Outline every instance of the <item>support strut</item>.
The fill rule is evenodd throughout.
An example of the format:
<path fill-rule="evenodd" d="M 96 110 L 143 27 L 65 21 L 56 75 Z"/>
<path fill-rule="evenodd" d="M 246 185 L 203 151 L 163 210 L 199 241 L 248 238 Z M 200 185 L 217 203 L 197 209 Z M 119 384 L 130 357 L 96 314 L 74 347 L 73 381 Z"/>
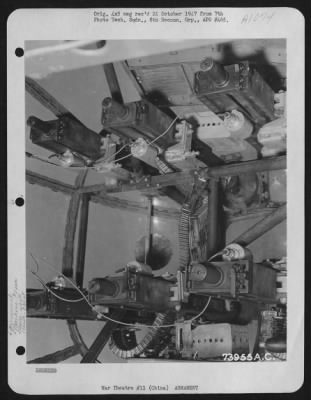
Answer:
<path fill-rule="evenodd" d="M 286 219 L 286 204 L 281 206 L 274 211 L 270 214 L 261 220 L 249 229 L 232 241 L 232 243 L 237 243 L 243 246 L 247 246 L 253 242 L 267 232 Z"/>
<path fill-rule="evenodd" d="M 220 194 L 220 186 L 218 180 L 211 179 L 208 183 L 209 190 L 208 201 L 208 215 L 207 222 L 208 226 L 207 247 L 207 258 L 216 253 L 222 247 L 223 243 L 220 233 L 220 221 L 221 215 L 220 215 L 222 207 L 219 200 Z"/>
<path fill-rule="evenodd" d="M 78 242 L 76 267 L 74 277 L 74 279 L 78 287 L 82 288 L 83 286 L 84 269 L 85 263 L 85 258 L 87 239 L 88 220 L 89 206 L 89 196 L 87 193 L 82 195 L 80 214 L 80 223 L 78 235 Z"/>
<path fill-rule="evenodd" d="M 98 357 L 104 348 L 110 338 L 112 332 L 118 325 L 117 323 L 112 321 L 108 320 L 105 325 L 100 332 L 93 343 L 89 348 L 88 352 L 82 357 L 81 363 L 95 363 Z M 111 318 L 113 319 L 120 320 L 124 316 L 125 312 L 124 310 L 117 310 L 113 312 Z"/>
<path fill-rule="evenodd" d="M 80 204 L 81 196 L 78 190 L 84 183 L 87 174 L 87 170 L 82 170 L 79 174 L 76 179 L 75 185 L 76 191 L 71 197 L 68 209 L 67 215 L 67 219 L 65 231 L 65 244 L 63 249 L 62 272 L 65 276 L 72 277 L 73 275 L 74 241 L 76 230 L 77 217 Z"/>

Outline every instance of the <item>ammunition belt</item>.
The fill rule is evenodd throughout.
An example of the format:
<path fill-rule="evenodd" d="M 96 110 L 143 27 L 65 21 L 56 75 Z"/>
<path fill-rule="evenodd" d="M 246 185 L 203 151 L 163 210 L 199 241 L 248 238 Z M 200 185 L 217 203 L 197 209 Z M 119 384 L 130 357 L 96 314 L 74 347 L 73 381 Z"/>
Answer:
<path fill-rule="evenodd" d="M 135 332 L 127 329 L 123 330 L 123 334 L 117 333 L 116 331 L 112 334 L 109 346 L 113 354 L 121 358 L 127 359 L 137 357 L 143 353 L 149 356 L 157 356 L 161 350 L 165 348 L 170 339 L 170 328 L 166 327 L 161 328 L 162 325 L 166 325 L 172 323 L 172 314 L 167 312 L 168 313 L 158 313 L 152 327 L 150 327 L 148 332 L 141 341 L 137 344 Z"/>

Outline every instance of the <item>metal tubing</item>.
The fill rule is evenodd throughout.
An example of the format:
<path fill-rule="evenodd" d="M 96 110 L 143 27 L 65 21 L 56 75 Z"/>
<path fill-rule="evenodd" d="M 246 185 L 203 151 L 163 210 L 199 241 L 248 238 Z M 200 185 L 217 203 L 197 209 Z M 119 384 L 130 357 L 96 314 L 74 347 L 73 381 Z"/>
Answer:
<path fill-rule="evenodd" d="M 77 256 L 76 267 L 74 276 L 76 284 L 81 288 L 83 287 L 83 282 L 85 263 L 86 244 L 87 240 L 88 217 L 89 209 L 89 194 L 84 194 L 80 196 L 82 196 L 80 213 L 80 222 L 78 240 Z"/>
<path fill-rule="evenodd" d="M 67 325 L 69 330 L 70 336 L 72 340 L 74 345 L 78 348 L 81 355 L 83 356 L 87 353 L 88 349 L 81 335 L 77 326 L 76 320 L 67 320 Z"/>
<path fill-rule="evenodd" d="M 207 258 L 218 251 L 217 244 L 218 246 L 218 216 L 219 204 L 218 200 L 219 196 L 219 181 L 211 179 L 208 184 L 209 185 L 208 206 L 208 216 L 207 223 L 208 227 L 207 248 Z"/>
<path fill-rule="evenodd" d="M 26 181 L 30 184 L 36 184 L 41 186 L 50 188 L 53 191 L 59 191 L 65 194 L 73 194 L 75 190 L 75 187 L 71 185 L 66 184 L 62 182 L 51 178 L 47 176 L 41 175 L 35 172 L 28 170 L 26 170 Z"/>
<path fill-rule="evenodd" d="M 137 202 L 124 200 L 110 195 L 91 195 L 90 200 L 95 203 L 99 203 L 105 206 L 122 209 L 127 209 L 128 211 L 145 213 L 147 212 L 147 208 L 141 205 L 141 202 Z M 28 170 L 26 170 L 26 179 L 29 184 L 34 184 L 45 187 L 57 192 L 57 191 L 67 195 L 73 194 L 75 190 L 74 186 L 70 185 L 66 185 L 59 181 L 51 179 Z M 173 219 L 177 219 L 179 216 L 179 212 L 177 209 L 171 208 L 154 207 L 154 216 L 162 216 Z M 176 191 L 179 196 L 175 198 L 172 193 L 176 193 L 172 191 L 166 194 L 175 200 L 180 204 L 183 202 L 184 197 L 181 193 Z M 171 187 L 167 187 L 162 191 L 166 190 L 171 189 Z"/>
<path fill-rule="evenodd" d="M 69 115 L 73 117 L 77 120 L 77 118 L 72 115 L 71 112 L 60 103 L 48 92 L 40 85 L 34 80 L 26 76 L 25 81 L 25 88 L 28 93 L 34 98 L 43 106 L 50 110 L 53 114 L 59 117 L 66 115 Z"/>
<path fill-rule="evenodd" d="M 113 63 L 108 63 L 103 66 L 105 73 L 107 82 L 111 93 L 111 97 L 116 101 L 120 103 L 123 103 L 123 101 L 120 87 L 115 69 Z"/>
<path fill-rule="evenodd" d="M 81 188 L 80 192 L 86 193 L 99 192 L 105 190 L 108 192 L 124 192 L 134 190 L 160 188 L 179 184 L 188 183 L 193 179 L 193 174 L 197 171 L 191 171 L 175 172 L 157 176 L 147 177 L 141 182 L 132 184 L 126 183 L 115 188 L 106 188 L 106 186 L 102 184 L 98 184 Z M 286 169 L 286 159 L 285 155 L 280 157 L 276 157 L 239 163 L 226 165 L 217 167 L 212 167 L 207 169 L 206 178 L 215 178 L 215 179 L 226 176 L 232 176 L 239 175 L 244 173 L 266 171 Z"/>
<path fill-rule="evenodd" d="M 279 156 L 281 157 L 276 157 L 244 162 L 241 163 L 224 165 L 224 166 L 215 167 L 208 169 L 208 176 L 212 178 L 217 178 L 225 176 L 230 176 L 239 175 L 247 172 L 256 172 L 276 170 L 286 169 L 286 156 Z"/>
<path fill-rule="evenodd" d="M 146 177 L 143 182 L 134 184 L 124 184 L 115 188 L 108 188 L 103 184 L 97 184 L 78 189 L 80 193 L 92 193 L 99 192 L 104 190 L 108 192 L 122 192 L 145 189 L 162 188 L 182 183 L 187 183 L 193 179 L 193 171 L 184 171 L 150 177 Z M 279 156 L 281 157 L 276 157 L 239 163 L 209 168 L 206 175 L 207 178 L 215 178 L 238 175 L 248 172 L 256 172 L 276 170 L 286 169 L 286 156 Z M 58 190 L 68 194 L 73 192 L 75 188 L 47 177 L 42 176 L 28 170 L 26 176 L 28 182 L 37 184 L 49 187 L 53 190 Z"/>
<path fill-rule="evenodd" d="M 80 353 L 80 350 L 78 346 L 74 345 L 55 352 L 32 360 L 27 362 L 29 363 L 27 364 L 52 364 L 61 362 L 76 355 Z"/>
<path fill-rule="evenodd" d="M 103 350 L 109 339 L 114 328 L 118 327 L 118 324 L 109 320 L 105 324 L 105 325 L 100 332 L 86 354 L 82 357 L 81 363 L 95 363 L 102 350 Z M 113 319 L 120 320 L 124 316 L 125 312 L 124 310 L 117 310 L 112 313 L 111 318 Z"/>
<path fill-rule="evenodd" d="M 270 214 L 261 220 L 249 229 L 232 241 L 232 243 L 237 243 L 243 246 L 247 246 L 253 242 L 267 232 L 286 219 L 286 204 L 281 206 L 274 211 Z"/>
<path fill-rule="evenodd" d="M 81 199 L 81 195 L 78 190 L 84 183 L 87 174 L 87 170 L 82 170 L 76 178 L 75 183 L 76 191 L 71 197 L 67 213 L 67 219 L 66 223 L 64 243 L 62 263 L 62 273 L 69 277 L 73 276 L 74 245 L 75 234 L 76 234 L 77 217 Z"/>

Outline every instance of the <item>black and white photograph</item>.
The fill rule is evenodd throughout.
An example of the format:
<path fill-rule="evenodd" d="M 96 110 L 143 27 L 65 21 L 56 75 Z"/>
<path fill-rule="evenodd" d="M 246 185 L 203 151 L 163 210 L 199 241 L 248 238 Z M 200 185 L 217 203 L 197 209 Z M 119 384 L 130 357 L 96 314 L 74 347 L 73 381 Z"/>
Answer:
<path fill-rule="evenodd" d="M 23 108 L 20 160 L 24 182 L 17 193 L 14 207 L 24 214 L 24 264 L 12 271 L 9 298 L 9 333 L 17 364 L 21 357 L 28 372 L 46 381 L 55 377 L 75 364 L 80 382 L 88 393 L 206 393 L 204 376 L 215 368 L 214 392 L 222 392 L 221 379 L 235 380 L 235 371 L 279 371 L 276 380 L 284 379 L 280 371 L 291 363 L 299 324 L 303 327 L 303 311 L 295 315 L 298 323 L 290 325 L 288 315 L 295 305 L 293 297 L 303 278 L 303 270 L 293 263 L 293 254 L 289 247 L 289 235 L 298 235 L 298 214 L 289 228 L 288 194 L 297 189 L 297 197 L 301 196 L 299 174 L 289 179 L 294 159 L 304 154 L 291 154 L 290 134 L 298 146 L 304 133 L 300 125 L 293 133 L 293 108 L 288 105 L 304 101 L 301 93 L 296 97 L 289 89 L 303 77 L 289 73 L 289 38 L 272 33 L 235 35 L 221 23 L 232 23 L 225 11 L 170 9 L 108 10 L 88 10 L 94 24 L 103 26 L 103 34 L 76 39 L 73 32 L 25 38 L 21 45 L 23 67 L 16 81 L 24 82 L 20 92 Z M 155 32 L 157 23 L 184 26 L 200 25 L 201 36 L 158 35 L 112 36 L 104 27 L 106 19 L 118 29 L 145 24 Z M 118 369 L 126 374 L 87 383 L 92 371 L 108 371 L 113 375 Z M 223 25 L 224 32 L 217 37 L 207 35 L 201 25 L 210 23 Z M 241 11 L 239 21 L 249 29 L 255 16 Z M 265 27 L 275 16 L 269 10 L 257 17 Z M 290 243 L 296 247 L 297 261 L 303 257 L 301 243 Z M 37 393 L 35 389 L 24 382 L 25 393 Z M 244 391 L 254 377 L 234 389 Z M 291 278 L 298 286 L 291 291 Z M 25 338 L 18 347 L 19 335 Z M 291 275 L 291 269 L 297 269 L 297 275 Z"/>

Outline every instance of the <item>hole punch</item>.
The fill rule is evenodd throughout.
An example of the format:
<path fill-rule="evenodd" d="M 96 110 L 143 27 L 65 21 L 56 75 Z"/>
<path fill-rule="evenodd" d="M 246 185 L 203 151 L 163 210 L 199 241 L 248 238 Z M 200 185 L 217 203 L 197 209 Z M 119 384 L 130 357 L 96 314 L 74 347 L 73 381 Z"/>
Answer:
<path fill-rule="evenodd" d="M 24 52 L 23 48 L 18 47 L 18 48 L 15 49 L 15 55 L 18 57 L 23 57 L 24 53 Z"/>
<path fill-rule="evenodd" d="M 22 197 L 18 197 L 17 199 L 16 197 L 15 204 L 20 207 L 24 205 L 24 199 Z"/>
<path fill-rule="evenodd" d="M 16 349 L 17 356 L 18 355 L 24 355 L 25 353 L 25 347 L 23 346 L 18 346 Z"/>

